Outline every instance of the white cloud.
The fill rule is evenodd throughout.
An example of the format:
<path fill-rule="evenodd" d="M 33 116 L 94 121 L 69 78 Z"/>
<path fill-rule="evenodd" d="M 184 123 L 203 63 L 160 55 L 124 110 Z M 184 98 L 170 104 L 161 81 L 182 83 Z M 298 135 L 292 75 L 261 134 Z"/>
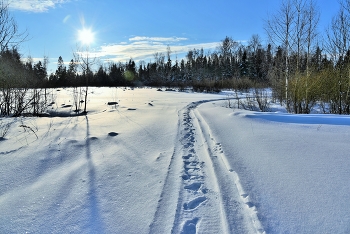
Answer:
<path fill-rule="evenodd" d="M 220 42 L 200 43 L 195 43 L 193 44 L 189 43 L 184 45 L 178 42 L 189 40 L 187 38 L 169 37 L 134 37 L 129 39 L 129 43 L 123 43 L 107 45 L 102 46 L 94 52 L 92 54 L 102 60 L 108 61 L 119 62 L 123 62 L 127 61 L 131 58 L 135 61 L 145 60 L 143 61 L 154 60 L 154 54 L 158 52 L 158 53 L 162 53 L 165 55 L 167 51 L 167 47 L 169 44 L 173 56 L 182 54 L 186 54 L 190 49 L 194 49 L 215 50 L 218 46 Z M 178 59 L 182 59 L 179 56 Z"/>
<path fill-rule="evenodd" d="M 167 42 L 176 42 L 188 40 L 187 38 L 179 37 L 149 37 L 135 36 L 137 37 L 130 38 L 129 41 L 150 41 Z"/>
<path fill-rule="evenodd" d="M 44 12 L 51 8 L 53 8 L 57 5 L 65 3 L 71 1 L 69 0 L 11 0 L 9 6 L 10 8 L 16 10 L 26 11 L 35 12 Z"/>

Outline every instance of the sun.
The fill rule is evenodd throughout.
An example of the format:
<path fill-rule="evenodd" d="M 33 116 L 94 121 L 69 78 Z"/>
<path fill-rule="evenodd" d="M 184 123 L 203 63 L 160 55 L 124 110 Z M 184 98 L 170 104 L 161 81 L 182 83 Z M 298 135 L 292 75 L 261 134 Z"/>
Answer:
<path fill-rule="evenodd" d="M 91 29 L 88 29 L 84 28 L 78 31 L 78 39 L 82 44 L 89 45 L 94 42 L 94 34 Z"/>

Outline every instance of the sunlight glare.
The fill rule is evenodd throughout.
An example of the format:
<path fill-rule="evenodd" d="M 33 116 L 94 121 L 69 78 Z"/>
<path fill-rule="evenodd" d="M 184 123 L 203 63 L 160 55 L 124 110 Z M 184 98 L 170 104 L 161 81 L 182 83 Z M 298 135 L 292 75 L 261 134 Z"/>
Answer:
<path fill-rule="evenodd" d="M 84 28 L 84 29 L 78 31 L 78 40 L 82 43 L 86 45 L 88 45 L 94 42 L 94 33 L 90 30 L 92 29 L 88 29 Z"/>

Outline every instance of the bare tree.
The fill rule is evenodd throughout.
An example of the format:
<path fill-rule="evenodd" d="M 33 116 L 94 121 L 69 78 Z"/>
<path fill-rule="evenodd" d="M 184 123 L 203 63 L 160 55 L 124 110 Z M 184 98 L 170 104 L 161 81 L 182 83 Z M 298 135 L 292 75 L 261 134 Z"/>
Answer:
<path fill-rule="evenodd" d="M 292 0 L 283 0 L 279 10 L 278 9 L 277 13 L 269 17 L 265 24 L 265 29 L 270 41 L 276 46 L 282 46 L 285 52 L 285 97 L 288 105 L 288 90 L 289 68 L 289 57 L 292 44 L 295 32 L 294 29 L 295 26 L 296 10 L 293 4 Z"/>
<path fill-rule="evenodd" d="M 85 83 L 86 81 L 85 89 L 84 106 L 84 110 L 81 114 L 87 114 L 87 101 L 89 82 L 89 76 L 90 76 L 92 72 L 91 70 L 92 66 L 96 63 L 96 57 L 91 57 L 91 54 L 88 46 L 82 47 L 77 46 L 77 52 L 73 53 L 75 60 L 79 65 L 83 76 L 85 76 Z"/>
<path fill-rule="evenodd" d="M 27 39 L 28 35 L 26 31 L 22 32 L 19 31 L 17 23 L 9 11 L 9 3 L 4 0 L 0 0 L 0 71 L 1 75 L 0 86 L 0 115 L 8 115 L 15 114 L 19 115 L 24 109 L 24 102 L 20 99 L 24 97 L 26 93 L 26 89 L 20 88 L 26 85 L 27 79 L 30 75 L 26 72 L 20 59 L 20 55 L 17 50 L 18 45 Z"/>
<path fill-rule="evenodd" d="M 319 23 L 320 15 L 319 11 L 317 9 L 316 4 L 314 0 L 310 0 L 306 8 L 305 14 L 306 18 L 306 39 L 305 37 L 306 43 L 306 47 L 307 57 L 306 68 L 307 76 L 309 76 L 309 68 L 311 52 L 312 48 L 315 44 L 317 41 L 318 34 L 317 29 Z"/>
<path fill-rule="evenodd" d="M 313 44 L 315 38 L 318 21 L 317 13 L 315 3 L 311 0 L 294 0 L 293 4 L 296 10 L 295 25 L 294 29 L 295 31 L 293 43 L 293 47 L 296 54 L 295 59 L 295 67 L 293 85 L 294 83 L 293 92 L 291 94 L 294 111 L 296 113 L 308 113 L 310 108 L 309 107 L 308 88 L 309 64 L 309 59 L 311 51 L 311 47 Z M 300 83 L 303 79 L 304 74 L 303 74 L 305 67 L 301 64 L 302 55 L 306 53 L 306 75 L 305 84 Z"/>
<path fill-rule="evenodd" d="M 0 0 L 0 50 L 1 52 L 7 49 L 8 48 L 12 48 L 16 47 L 23 42 L 28 38 L 28 33 L 25 31 L 20 33 L 17 23 L 12 15 L 10 14 L 9 9 L 9 5 L 8 1 L 4 0 Z"/>
<path fill-rule="evenodd" d="M 348 49 L 349 49 L 350 41 L 350 18 L 343 7 L 339 10 L 338 16 L 333 17 L 330 27 L 327 30 L 326 34 L 327 34 L 328 43 L 326 47 L 326 50 L 327 48 L 329 55 L 330 53 L 334 62 L 335 62 L 339 60 L 339 58 L 344 58 Z"/>
<path fill-rule="evenodd" d="M 230 59 L 234 50 L 238 47 L 238 43 L 231 38 L 226 36 L 224 40 L 222 40 L 222 42 L 218 48 L 220 53 L 223 57 L 225 59 Z"/>
<path fill-rule="evenodd" d="M 254 54 L 256 54 L 257 51 L 260 46 L 261 48 L 262 42 L 262 41 L 259 35 L 257 34 L 253 34 L 251 38 L 248 43 L 248 47 L 251 49 Z"/>
<path fill-rule="evenodd" d="M 341 7 L 342 7 L 346 10 L 349 15 L 350 13 L 350 0 L 342 0 L 341 2 L 340 0 Z"/>
<path fill-rule="evenodd" d="M 299 73 L 300 71 L 300 62 L 301 54 L 304 48 L 305 43 L 306 27 L 307 21 L 306 14 L 306 10 L 305 6 L 306 4 L 305 0 L 294 0 L 293 4 L 296 10 L 295 27 L 294 26 L 295 30 L 294 44 L 296 52 L 296 72 Z"/>
<path fill-rule="evenodd" d="M 302 55 L 306 53 L 306 73 L 309 77 L 309 66 L 312 47 L 315 43 L 317 34 L 317 28 L 319 20 L 319 13 L 317 10 L 314 0 L 283 0 L 280 8 L 278 12 L 270 17 L 266 22 L 265 29 L 271 42 L 276 46 L 282 46 L 284 51 L 285 61 L 284 71 L 285 79 L 285 97 L 287 104 L 287 108 L 290 108 L 289 92 L 288 87 L 289 80 L 293 72 L 295 79 L 293 84 L 297 87 L 302 70 L 301 61 Z M 294 101 L 294 111 L 298 113 L 296 100 L 298 101 L 299 108 L 302 100 L 297 100 L 297 93 L 295 93 L 298 89 L 294 87 L 294 92 L 292 97 Z M 292 64 L 290 60 L 292 52 L 295 56 L 294 64 Z"/>
<path fill-rule="evenodd" d="M 344 112 L 348 114 L 350 113 L 350 66 L 348 61 L 350 44 L 350 0 L 345 0 L 341 2 L 341 7 L 337 15 L 333 18 L 330 26 L 327 30 L 327 44 L 326 48 L 331 56 L 334 64 L 337 70 L 336 75 L 338 78 L 338 94 L 334 103 L 337 105 L 338 113 L 341 114 Z"/>
<path fill-rule="evenodd" d="M 305 107 L 303 112 L 305 113 L 309 113 L 311 108 L 310 98 L 309 91 L 310 66 L 310 60 L 312 47 L 316 44 L 318 35 L 317 28 L 319 21 L 320 17 L 320 13 L 317 9 L 316 4 L 314 0 L 310 0 L 305 9 L 305 16 L 306 22 L 305 27 L 306 55 L 306 71 L 305 92 L 305 101 L 304 99 L 305 104 L 304 105 Z"/>

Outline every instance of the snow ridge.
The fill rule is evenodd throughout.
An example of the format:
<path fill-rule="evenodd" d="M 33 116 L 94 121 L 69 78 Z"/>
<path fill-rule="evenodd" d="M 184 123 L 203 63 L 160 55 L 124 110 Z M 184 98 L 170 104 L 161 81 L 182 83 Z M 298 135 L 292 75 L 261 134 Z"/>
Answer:
<path fill-rule="evenodd" d="M 156 233 L 170 233 L 172 228 L 173 221 L 175 216 L 175 213 L 177 208 L 178 192 L 180 188 L 180 180 L 178 177 L 177 173 L 181 168 L 181 161 L 179 162 L 177 155 L 179 150 L 178 148 L 178 144 L 175 144 L 173 155 L 172 153 L 170 164 L 169 164 L 167 173 L 158 204 L 158 205 L 153 221 L 150 226 L 149 234 Z M 177 135 L 176 140 L 179 139 L 180 121 L 179 119 L 178 124 L 178 131 Z"/>

